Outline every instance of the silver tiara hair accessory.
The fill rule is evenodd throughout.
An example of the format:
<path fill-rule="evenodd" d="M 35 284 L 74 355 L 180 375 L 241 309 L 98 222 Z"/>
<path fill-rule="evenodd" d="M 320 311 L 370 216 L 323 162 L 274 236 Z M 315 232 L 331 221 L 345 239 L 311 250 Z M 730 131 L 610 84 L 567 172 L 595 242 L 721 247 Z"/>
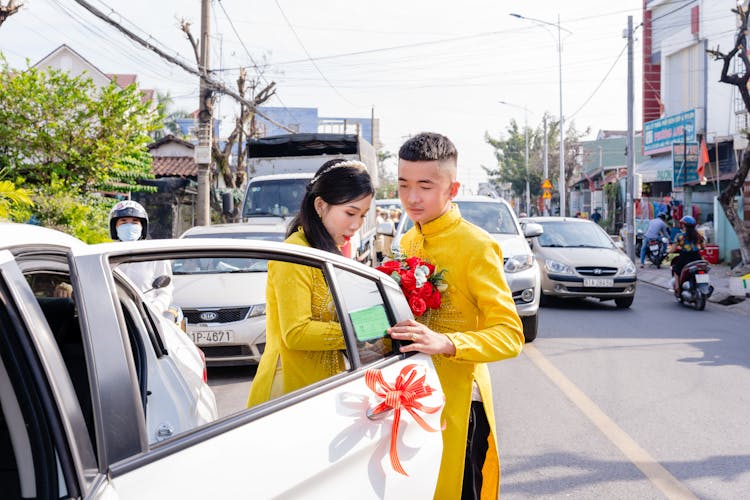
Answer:
<path fill-rule="evenodd" d="M 335 169 L 347 167 L 354 167 L 366 170 L 366 165 L 360 161 L 354 160 L 346 160 L 333 165 L 329 167 L 324 170 L 310 181 L 310 185 L 312 185 L 319 180 L 320 177 L 330 172 Z"/>

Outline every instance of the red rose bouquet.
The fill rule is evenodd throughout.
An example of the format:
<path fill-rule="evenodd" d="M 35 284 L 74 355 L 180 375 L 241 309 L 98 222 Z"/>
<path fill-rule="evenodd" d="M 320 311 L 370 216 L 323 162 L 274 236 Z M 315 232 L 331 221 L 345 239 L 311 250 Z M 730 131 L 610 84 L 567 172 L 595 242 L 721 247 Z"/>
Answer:
<path fill-rule="evenodd" d="M 407 257 L 403 254 L 397 254 L 391 259 L 387 259 L 376 269 L 392 277 L 400 286 L 415 317 L 421 316 L 429 309 L 438 309 L 441 304 L 441 293 L 448 287 L 443 281 L 445 270 L 437 272 L 434 265 L 417 257 Z"/>

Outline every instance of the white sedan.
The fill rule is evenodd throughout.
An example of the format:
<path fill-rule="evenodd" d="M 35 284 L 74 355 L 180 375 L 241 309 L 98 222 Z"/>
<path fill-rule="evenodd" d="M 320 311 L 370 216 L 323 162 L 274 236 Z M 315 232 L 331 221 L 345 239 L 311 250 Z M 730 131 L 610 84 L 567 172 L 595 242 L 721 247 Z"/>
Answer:
<path fill-rule="evenodd" d="M 34 249 L 50 256 L 48 260 L 68 270 L 81 327 L 84 332 L 82 376 L 67 373 L 65 348 L 59 346 L 24 275 L 12 229 L 0 241 L 0 344 L 0 461 L 8 466 L 2 471 L 4 494 L 23 497 L 148 498 L 366 498 L 432 498 L 442 451 L 439 410 L 443 402 L 439 381 L 429 355 L 402 356 L 384 332 L 387 326 L 412 315 L 398 285 L 390 277 L 346 258 L 307 248 L 282 243 L 220 239 L 147 241 L 78 246 L 52 243 Z M 118 298 L 119 274 L 112 270 L 120 263 L 153 260 L 199 259 L 203 258 L 280 260 L 320 269 L 328 282 L 346 346 L 347 368 L 339 374 L 268 402 L 215 420 L 184 427 L 164 428 L 161 442 L 150 439 L 149 429 L 158 424 L 146 410 L 153 396 L 151 381 L 159 372 L 144 371 L 144 360 L 133 353 L 145 348 L 164 358 L 172 354 L 162 335 L 160 322 L 151 317 L 142 300 L 125 304 Z M 419 402 L 438 411 L 422 415 L 434 432 L 428 432 L 407 413 L 384 405 L 385 393 L 405 389 L 399 375 L 415 371 L 426 377 L 411 381 L 431 387 Z M 145 328 L 146 338 L 128 335 L 133 325 Z M 395 472 L 394 458 L 409 475 Z M 78 400 L 88 394 L 90 409 Z M 178 392 L 185 389 L 176 386 L 167 389 Z M 393 428 L 398 412 L 401 423 Z"/>

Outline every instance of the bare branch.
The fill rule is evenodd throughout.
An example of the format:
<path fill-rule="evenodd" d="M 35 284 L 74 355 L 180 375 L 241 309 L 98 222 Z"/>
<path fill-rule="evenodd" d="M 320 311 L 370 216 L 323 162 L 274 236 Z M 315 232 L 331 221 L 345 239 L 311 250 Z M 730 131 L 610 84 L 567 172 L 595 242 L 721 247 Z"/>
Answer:
<path fill-rule="evenodd" d="M 180 25 L 181 29 L 186 35 L 193 49 L 196 62 L 199 68 L 200 68 L 205 72 L 207 68 L 201 68 L 201 62 L 199 52 L 199 47 L 198 42 L 193 36 L 190 30 L 191 23 L 182 18 Z"/>
<path fill-rule="evenodd" d="M 293 130 L 262 113 L 257 110 L 255 104 L 219 82 L 211 78 L 209 75 L 189 66 L 178 59 L 164 52 L 108 17 L 89 3 L 84 0 L 73 0 L 77 3 L 96 16 L 112 26 L 132 40 L 154 52 L 164 59 L 178 66 L 187 72 L 201 78 L 209 89 L 229 96 L 249 107 L 252 108 L 254 113 L 280 128 L 289 132 L 294 132 Z"/>
<path fill-rule="evenodd" d="M 2 25 L 4 21 L 12 15 L 16 13 L 24 4 L 16 4 L 16 0 L 10 0 L 6 6 L 0 5 L 0 25 Z"/>

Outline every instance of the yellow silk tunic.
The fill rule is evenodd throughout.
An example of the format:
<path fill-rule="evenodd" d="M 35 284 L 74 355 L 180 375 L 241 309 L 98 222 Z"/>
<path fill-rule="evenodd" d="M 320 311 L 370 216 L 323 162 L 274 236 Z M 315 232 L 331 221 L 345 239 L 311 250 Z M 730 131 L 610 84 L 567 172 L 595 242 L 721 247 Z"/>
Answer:
<path fill-rule="evenodd" d="M 272 387 L 278 386 L 279 381 L 274 379 L 279 376 L 278 366 L 283 380 L 283 393 L 288 393 L 346 370 L 342 350 L 346 348 L 331 295 L 320 269 L 308 266 L 272 260 L 269 264 L 266 291 L 266 345 L 249 393 L 248 407 L 264 402 L 281 394 L 272 393 Z M 310 247 L 301 229 L 287 238 L 285 242 Z"/>
<path fill-rule="evenodd" d="M 488 233 L 464 220 L 461 216 L 455 203 L 447 213 L 424 225 L 417 224 L 402 237 L 401 250 L 408 256 L 416 256 L 427 260 L 436 266 L 437 271 L 446 270 L 444 281 L 448 286 L 443 294 L 440 309 L 430 309 L 418 320 L 434 331 L 446 334 L 456 347 L 456 356 L 436 355 L 431 356 L 447 400 L 442 414 L 446 425 L 443 435 L 444 447 L 439 478 L 434 497 L 438 499 L 457 499 L 461 497 L 464 463 L 473 381 L 478 385 L 491 430 L 488 442 L 489 447 L 483 470 L 482 498 L 497 499 L 499 488 L 499 459 L 496 442 L 496 430 L 491 385 L 486 363 L 517 356 L 523 348 L 524 339 L 521 322 L 503 273 L 503 259 L 499 245 Z"/>

